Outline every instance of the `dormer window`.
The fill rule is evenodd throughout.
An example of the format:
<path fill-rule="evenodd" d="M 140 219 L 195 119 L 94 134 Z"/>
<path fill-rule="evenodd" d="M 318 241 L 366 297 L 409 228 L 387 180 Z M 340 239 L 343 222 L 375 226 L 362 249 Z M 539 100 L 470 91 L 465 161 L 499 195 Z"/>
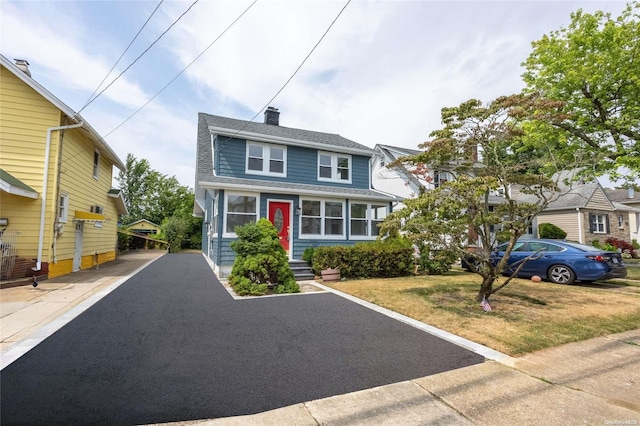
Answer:
<path fill-rule="evenodd" d="M 351 156 L 342 154 L 319 152 L 318 155 L 318 180 L 323 181 L 331 181 L 345 183 L 351 183 Z"/>
<path fill-rule="evenodd" d="M 434 173 L 433 180 L 434 188 L 438 188 L 442 185 L 449 181 L 453 180 L 453 176 L 448 172 L 441 171 L 436 170 Z"/>
<path fill-rule="evenodd" d="M 286 147 L 250 142 L 248 142 L 246 154 L 246 174 L 252 174 L 269 175 L 282 177 L 286 177 Z"/>

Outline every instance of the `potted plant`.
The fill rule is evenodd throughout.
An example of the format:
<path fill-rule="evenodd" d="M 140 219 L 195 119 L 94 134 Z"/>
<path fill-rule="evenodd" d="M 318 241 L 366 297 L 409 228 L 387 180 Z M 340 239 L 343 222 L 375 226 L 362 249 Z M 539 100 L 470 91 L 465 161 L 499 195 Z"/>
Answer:
<path fill-rule="evenodd" d="M 321 271 L 322 280 L 326 282 L 329 282 L 338 281 L 341 279 L 340 270 L 339 268 L 326 268 Z"/>

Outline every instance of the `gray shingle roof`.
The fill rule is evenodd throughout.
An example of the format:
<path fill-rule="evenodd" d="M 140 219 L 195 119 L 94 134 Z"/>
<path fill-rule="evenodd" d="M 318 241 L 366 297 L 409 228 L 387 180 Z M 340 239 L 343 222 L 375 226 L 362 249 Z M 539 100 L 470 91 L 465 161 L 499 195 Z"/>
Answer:
<path fill-rule="evenodd" d="M 633 197 L 629 197 L 629 190 L 625 189 L 605 189 L 606 194 L 612 201 L 625 204 L 630 203 L 640 203 L 640 191 L 632 191 Z"/>
<path fill-rule="evenodd" d="M 316 144 L 322 144 L 340 151 L 347 149 L 360 151 L 364 154 L 372 155 L 376 152 L 368 147 L 360 144 L 336 134 L 326 133 L 261 123 L 242 120 L 208 114 L 200 113 L 200 117 L 206 122 L 207 126 L 229 130 L 233 133 L 238 132 L 255 134 L 294 140 L 302 142 L 308 142 Z"/>

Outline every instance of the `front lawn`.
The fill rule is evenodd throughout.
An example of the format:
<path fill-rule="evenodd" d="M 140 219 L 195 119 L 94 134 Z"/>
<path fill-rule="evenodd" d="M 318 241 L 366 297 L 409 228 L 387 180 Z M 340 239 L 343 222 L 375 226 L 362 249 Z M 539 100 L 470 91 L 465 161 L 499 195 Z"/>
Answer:
<path fill-rule="evenodd" d="M 427 276 L 343 281 L 329 284 L 333 288 L 376 304 L 510 355 L 517 355 L 574 341 L 640 328 L 640 288 L 627 281 L 628 286 L 611 283 L 567 286 L 544 282 L 536 283 L 523 279 L 517 279 L 499 292 L 491 296 L 490 301 L 493 311 L 488 313 L 483 311 L 475 300 L 480 284 L 479 276 L 461 271 L 452 271 L 443 276 Z"/>

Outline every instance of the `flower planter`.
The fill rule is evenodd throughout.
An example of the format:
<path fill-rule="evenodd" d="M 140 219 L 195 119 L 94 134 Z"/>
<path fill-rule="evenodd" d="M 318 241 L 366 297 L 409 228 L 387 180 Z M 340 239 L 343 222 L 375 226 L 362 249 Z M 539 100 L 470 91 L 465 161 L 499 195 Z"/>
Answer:
<path fill-rule="evenodd" d="M 326 282 L 338 281 L 341 279 L 340 270 L 341 269 L 336 269 L 330 268 L 321 271 L 322 280 Z"/>

